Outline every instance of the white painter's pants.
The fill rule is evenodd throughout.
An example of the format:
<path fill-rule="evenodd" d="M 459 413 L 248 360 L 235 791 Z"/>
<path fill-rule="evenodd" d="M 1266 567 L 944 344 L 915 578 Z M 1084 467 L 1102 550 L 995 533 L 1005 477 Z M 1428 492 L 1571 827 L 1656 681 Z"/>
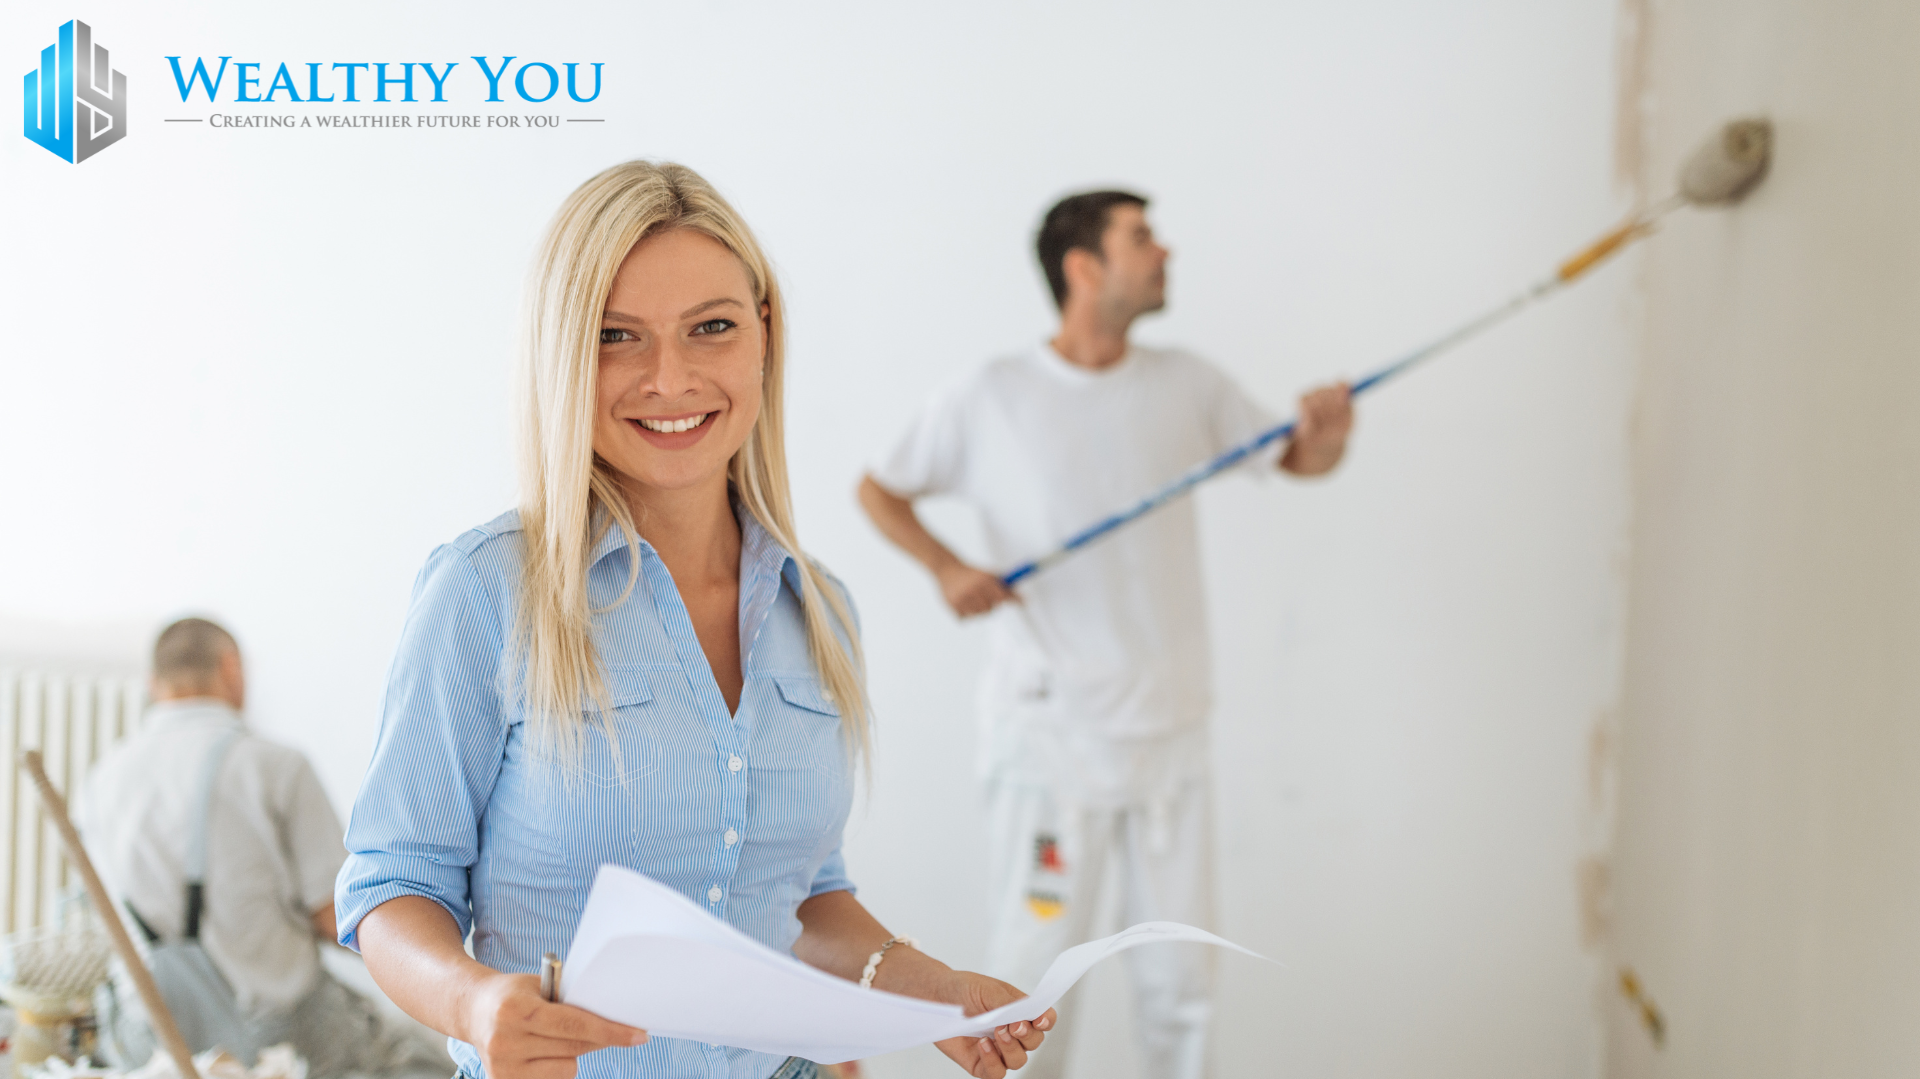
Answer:
<path fill-rule="evenodd" d="M 1029 990 L 1061 951 L 1092 938 L 1094 914 L 1110 872 L 1118 881 L 1121 925 L 1163 919 L 1211 929 L 1213 907 L 1210 786 L 1196 781 L 1173 796 L 1138 806 L 1098 809 L 1066 804 L 1044 789 L 1006 784 L 991 785 L 988 795 L 991 835 L 993 924 L 985 972 Z M 1142 1074 L 1153 1079 L 1200 1079 L 1209 1074 L 1207 1046 L 1211 1014 L 1212 948 L 1162 943 L 1125 952 L 1145 1059 Z M 1063 1012 L 1060 1025 L 1019 1076 L 1023 1079 L 1056 1079 L 1063 1074 L 1074 1021 Z"/>

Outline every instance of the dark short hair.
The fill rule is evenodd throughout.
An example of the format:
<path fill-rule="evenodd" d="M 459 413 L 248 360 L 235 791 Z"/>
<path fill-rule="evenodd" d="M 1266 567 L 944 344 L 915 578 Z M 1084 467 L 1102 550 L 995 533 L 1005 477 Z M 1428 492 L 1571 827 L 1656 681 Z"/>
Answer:
<path fill-rule="evenodd" d="M 1057 306 L 1063 308 L 1068 290 L 1064 270 L 1064 260 L 1068 251 L 1078 248 L 1103 256 L 1102 240 L 1111 220 L 1112 211 L 1116 206 L 1129 205 L 1145 208 L 1149 201 L 1144 197 L 1121 190 L 1103 190 L 1072 195 L 1056 203 L 1045 215 L 1036 240 L 1037 254 Z"/>
<path fill-rule="evenodd" d="M 177 686 L 191 686 L 203 684 L 214 677 L 218 670 L 222 655 L 229 650 L 238 650 L 232 634 L 216 623 L 200 617 L 187 617 L 174 622 L 161 631 L 154 645 L 152 675 L 155 681 Z"/>

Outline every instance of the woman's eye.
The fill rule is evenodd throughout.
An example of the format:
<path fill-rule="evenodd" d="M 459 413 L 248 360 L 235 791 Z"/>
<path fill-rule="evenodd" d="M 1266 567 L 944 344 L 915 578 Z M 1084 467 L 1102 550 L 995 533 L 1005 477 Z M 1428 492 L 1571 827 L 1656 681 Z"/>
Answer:
<path fill-rule="evenodd" d="M 698 324 L 691 332 L 696 335 L 708 335 L 723 332 L 734 327 L 736 323 L 727 319 L 713 319 Z"/>
<path fill-rule="evenodd" d="M 600 332 L 600 344 L 607 344 L 621 343 L 632 339 L 632 334 L 624 329 L 610 328 L 603 328 Z"/>

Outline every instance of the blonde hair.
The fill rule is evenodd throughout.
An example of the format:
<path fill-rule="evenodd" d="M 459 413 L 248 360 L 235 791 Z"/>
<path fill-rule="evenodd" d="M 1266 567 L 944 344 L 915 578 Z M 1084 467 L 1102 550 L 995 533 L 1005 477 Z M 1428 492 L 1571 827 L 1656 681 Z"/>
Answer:
<path fill-rule="evenodd" d="M 630 598 L 640 570 L 639 533 L 615 474 L 593 451 L 599 341 L 604 306 L 624 257 L 644 238 L 677 229 L 692 229 L 725 245 L 743 264 L 757 301 L 766 305 L 768 331 L 759 415 L 752 432 L 728 464 L 728 478 L 742 505 L 799 564 L 806 634 L 818 676 L 840 711 L 849 746 L 863 751 L 868 743 L 868 711 L 858 636 L 847 604 L 797 544 L 792 518 L 783 426 L 784 307 L 770 264 L 743 220 L 705 179 L 680 164 L 634 161 L 609 168 L 574 190 L 552 219 L 537 253 L 528 282 L 523 346 L 520 523 L 525 546 L 522 592 L 511 663 L 535 745 L 563 760 L 577 760 L 585 701 L 593 699 L 606 723 L 609 695 L 592 636 L 594 615 L 587 588 L 590 551 L 607 527 L 620 527 L 633 553 L 631 577 L 616 606 Z"/>

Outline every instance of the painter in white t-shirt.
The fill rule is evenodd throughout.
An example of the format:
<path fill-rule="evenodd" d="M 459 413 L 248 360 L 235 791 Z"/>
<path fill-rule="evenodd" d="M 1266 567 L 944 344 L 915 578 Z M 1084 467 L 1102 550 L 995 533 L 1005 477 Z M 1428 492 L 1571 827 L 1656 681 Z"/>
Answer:
<path fill-rule="evenodd" d="M 1203 726 L 1211 701 L 1211 679 L 1193 503 L 1182 499 L 1082 550 L 1021 587 L 1021 603 L 1000 605 L 991 613 L 992 659 L 981 688 L 988 776 L 1051 784 L 1088 801 L 1123 802 L 1166 790 L 1204 769 Z M 872 480 L 900 499 L 956 494 L 980 510 L 991 566 L 1009 567 L 1045 554 L 1075 532 L 1279 421 L 1212 366 L 1184 351 L 1131 346 L 1117 362 L 1095 370 L 1071 364 L 1044 342 L 999 360 L 937 396 L 871 470 Z M 1251 463 L 1269 470 L 1280 453 L 1277 446 Z"/>
<path fill-rule="evenodd" d="M 1170 920 L 1206 927 L 1212 916 L 1212 827 L 1205 727 L 1212 695 L 1195 516 L 1191 500 L 1177 499 L 1020 583 L 1017 598 L 999 577 L 1277 422 L 1217 369 L 1184 351 L 1133 346 L 1127 338 L 1135 317 L 1164 307 L 1167 251 L 1154 239 L 1139 196 L 1107 190 L 1069 197 L 1051 209 L 1038 235 L 1038 254 L 1062 317 L 1053 339 L 989 365 L 937 396 L 873 464 L 860 489 L 861 503 L 880 530 L 933 574 L 947 603 L 960 617 L 991 614 L 992 648 L 980 691 L 993 918 L 986 968 L 1015 985 L 1031 985 L 1057 952 L 1088 939 L 1104 882 L 1117 881 L 1123 921 Z M 1211 968 L 1193 949 L 1143 949 L 1130 960 L 1146 1074 L 1169 1079 L 1206 1076 Z M 1306 394 L 1292 442 L 1249 460 L 1247 466 L 1313 476 L 1330 471 L 1342 458 L 1352 418 L 1348 387 L 1336 384 Z M 986 528 L 988 566 L 966 565 L 919 522 L 913 501 L 931 495 L 956 495 L 976 507 Z M 1059 1076 L 1075 1023 L 1059 1026 L 1023 1074 L 1035 1079 Z"/>

